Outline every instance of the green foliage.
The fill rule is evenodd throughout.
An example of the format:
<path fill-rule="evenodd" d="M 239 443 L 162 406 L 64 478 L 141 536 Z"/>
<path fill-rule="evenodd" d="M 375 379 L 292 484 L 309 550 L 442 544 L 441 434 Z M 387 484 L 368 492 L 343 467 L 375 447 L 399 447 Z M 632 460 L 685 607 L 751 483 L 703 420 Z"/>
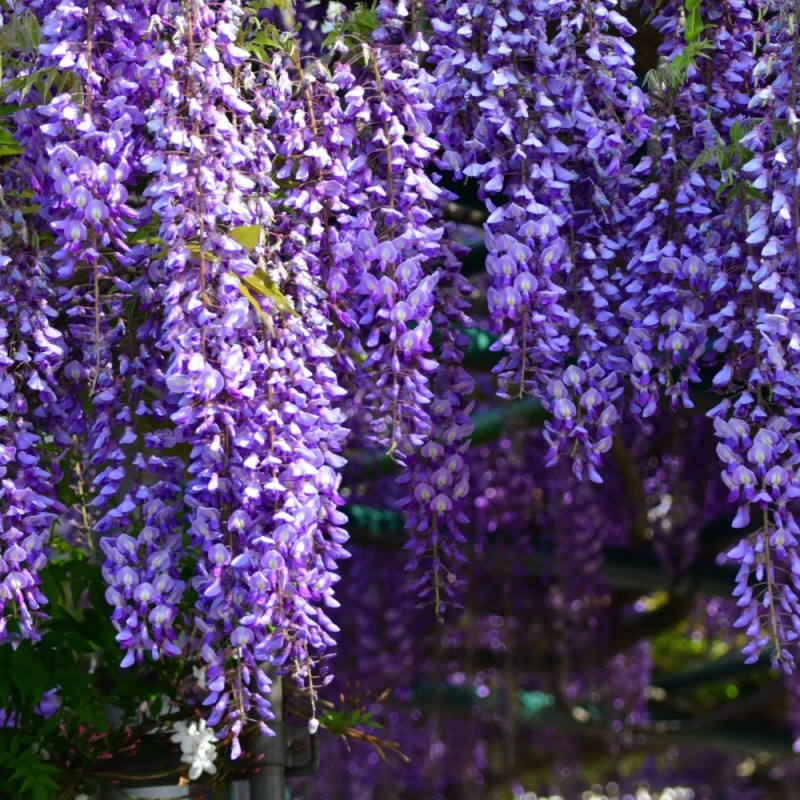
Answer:
<path fill-rule="evenodd" d="M 350 728 L 359 728 L 378 729 L 382 727 L 374 718 L 374 715 L 361 709 L 341 709 L 327 712 L 320 717 L 320 724 L 330 732 L 336 734 L 344 734 Z"/>
<path fill-rule="evenodd" d="M 23 708 L 32 707 L 39 702 L 46 691 L 53 688 L 49 681 L 48 671 L 39 654 L 28 641 L 24 641 L 17 648 L 11 652 L 10 657 L 6 659 L 8 672 L 4 683 L 11 684 L 1 687 L 9 690 L 7 696 L 14 695 L 18 703 L 14 703 L 14 708 Z"/>
<path fill-rule="evenodd" d="M 242 293 L 248 300 L 267 327 L 272 331 L 272 322 L 270 316 L 265 312 L 256 296 L 268 299 L 277 311 L 289 314 L 297 315 L 292 303 L 262 267 L 258 267 L 252 274 L 239 278 L 239 285 Z M 257 225 L 243 225 L 230 230 L 228 235 L 251 253 L 259 244 L 262 236 L 262 228 Z"/>
<path fill-rule="evenodd" d="M 730 127 L 728 144 L 719 135 L 716 144 L 712 147 L 705 149 L 695 160 L 689 168 L 693 171 L 708 165 L 717 165 L 719 172 L 719 185 L 716 190 L 717 198 L 727 191 L 731 191 L 733 195 L 744 201 L 766 201 L 766 196 L 748 181 L 742 179 L 740 167 L 753 158 L 754 153 L 742 143 L 747 131 L 740 123 L 736 122 Z"/>
<path fill-rule="evenodd" d="M 93 785 L 92 772 L 101 765 L 102 759 L 131 745 L 126 728 L 141 721 L 142 708 L 148 708 L 149 718 L 164 723 L 165 698 L 176 696 L 176 687 L 189 667 L 175 659 L 137 666 L 136 680 L 118 664 L 119 651 L 104 594 L 105 583 L 99 566 L 86 559 L 80 550 L 54 537 L 59 558 L 53 558 L 41 573 L 43 591 L 50 600 L 47 612 L 52 616 L 41 628 L 42 638 L 35 646 L 24 640 L 15 650 L 9 645 L 0 646 L 0 706 L 7 715 L 13 710 L 12 724 L 0 728 L 0 798 L 43 800 L 64 796 L 65 786 L 77 793 Z M 59 701 L 57 711 L 46 720 L 39 708 L 46 694 L 55 691 Z M 164 746 L 157 740 L 151 745 L 160 756 Z M 109 721 L 108 708 L 114 708 L 115 723 Z M 68 773 L 60 767 L 69 762 Z"/>
<path fill-rule="evenodd" d="M 645 77 L 645 82 L 650 91 L 659 92 L 667 91 L 675 92 L 685 83 L 688 77 L 689 69 L 698 67 L 697 58 L 708 58 L 706 52 L 713 49 L 713 45 L 707 39 L 697 39 L 687 43 L 682 52 L 665 65 L 656 69 L 650 70 Z"/>
<path fill-rule="evenodd" d="M 9 61 L 14 64 L 19 62 L 20 57 L 29 59 L 37 54 L 41 40 L 41 28 L 35 15 L 30 12 L 14 13 L 6 25 L 0 28 L 0 64 L 4 69 Z M 0 85 L 0 98 L 20 89 L 23 99 L 35 87 L 43 88 L 55 85 L 55 77 L 48 82 L 40 72 L 35 72 Z M 0 158 L 21 155 L 24 151 L 10 130 L 0 126 Z M 21 107 L 16 104 L 1 104 L 0 109 L 0 116 L 6 117 L 15 113 Z"/>
<path fill-rule="evenodd" d="M 327 48 L 334 44 L 337 40 L 342 39 L 348 50 L 354 49 L 369 41 L 373 32 L 378 27 L 377 4 L 368 7 L 364 4 L 358 4 L 354 9 L 335 25 L 323 43 L 323 47 Z"/>
<path fill-rule="evenodd" d="M 41 41 L 41 28 L 35 15 L 30 12 L 14 13 L 10 21 L 0 29 L 0 53 L 18 53 L 28 55 L 37 54 Z"/>
<path fill-rule="evenodd" d="M 685 21 L 684 36 L 686 44 L 681 52 L 665 65 L 656 69 L 649 71 L 645 77 L 645 83 L 650 90 L 656 92 L 675 92 L 686 82 L 690 68 L 698 69 L 698 58 L 707 58 L 706 52 L 713 49 L 713 45 L 707 38 L 703 38 L 703 33 L 712 27 L 704 24 L 700 11 L 701 0 L 685 0 L 684 9 L 684 17 Z"/>
<path fill-rule="evenodd" d="M 280 289 L 264 269 L 259 267 L 250 275 L 243 277 L 239 277 L 239 287 L 242 294 L 249 302 L 261 320 L 270 332 L 274 332 L 271 316 L 265 311 L 257 296 L 263 297 L 269 300 L 277 311 L 298 316 L 289 298 L 282 293 Z"/>
<path fill-rule="evenodd" d="M 693 629 L 686 621 L 652 638 L 654 664 L 656 668 L 655 684 L 666 688 L 669 696 L 678 697 L 695 711 L 707 712 L 722 707 L 741 696 L 766 685 L 774 680 L 768 669 L 769 658 L 763 658 L 753 665 L 746 664 L 743 657 L 735 653 L 744 643 L 743 639 L 737 644 L 708 638 L 701 626 Z"/>
<path fill-rule="evenodd" d="M 686 0 L 684 5 L 685 17 L 685 22 L 684 37 L 686 42 L 690 44 L 694 42 L 698 41 L 705 28 L 700 12 L 700 8 L 701 0 Z"/>
<path fill-rule="evenodd" d="M 34 13 L 26 12 L 21 14 L 13 14 L 9 23 L 0 29 L 0 56 L 3 60 L 3 67 L 8 59 L 16 66 L 15 72 L 22 73 L 0 85 L 0 97 L 5 98 L 19 92 L 21 101 L 33 92 L 38 94 L 41 101 L 47 102 L 55 95 L 68 92 L 79 102 L 83 102 L 83 85 L 78 74 L 71 70 L 61 70 L 55 66 L 30 70 L 29 63 L 38 53 L 41 40 L 41 29 Z M 22 107 L 14 104 L 2 105 L 2 115 L 7 116 Z M 1 152 L 0 155 L 7 155 L 12 153 Z M 0 142 L 1 147 L 6 142 Z"/>
<path fill-rule="evenodd" d="M 0 796 L 12 798 L 29 798 L 33 800 L 48 800 L 56 795 L 59 789 L 58 779 L 62 771 L 45 760 L 46 755 L 42 750 L 23 746 L 23 737 L 15 733 L 0 730 L 0 774 L 5 776 L 2 787 L 5 793 Z"/>
<path fill-rule="evenodd" d="M 20 98 L 24 100 L 34 90 L 45 104 L 55 96 L 68 92 L 78 104 L 83 104 L 83 85 L 79 75 L 73 71 L 62 71 L 58 67 L 52 66 L 39 69 L 5 82 L 0 88 L 0 96 L 8 97 L 16 92 L 20 92 Z"/>
<path fill-rule="evenodd" d="M 498 357 L 491 349 L 497 340 L 497 337 L 479 328 L 468 328 L 460 327 L 458 332 L 467 337 L 469 343 L 465 349 L 464 353 L 466 361 L 471 365 L 485 364 L 488 366 L 493 366 L 497 363 Z"/>
<path fill-rule="evenodd" d="M 79 76 L 72 70 L 62 70 L 54 66 L 28 72 L 26 65 L 38 52 L 41 40 L 41 29 L 34 14 L 27 12 L 20 14 L 14 14 L 9 23 L 0 29 L 0 54 L 4 59 L 9 58 L 21 68 L 15 71 L 23 73 L 0 85 L 0 96 L 7 97 L 19 91 L 22 100 L 35 89 L 44 103 L 55 95 L 68 92 L 82 102 L 83 94 L 83 87 Z M 12 105 L 6 113 L 12 113 L 17 107 Z"/>
<path fill-rule="evenodd" d="M 156 246 L 164 246 L 165 242 L 157 234 L 161 224 L 160 215 L 153 213 L 151 221 L 130 234 L 127 238 L 127 243 L 131 246 L 139 244 L 148 244 Z"/>
<path fill-rule="evenodd" d="M 16 140 L 10 132 L 4 128 L 0 127 L 0 157 L 9 156 L 14 156 L 22 154 L 24 151 L 21 145 Z"/>
<path fill-rule="evenodd" d="M 270 51 L 282 52 L 292 54 L 294 46 L 294 42 L 290 35 L 277 29 L 274 25 L 266 24 L 260 24 L 259 29 L 245 40 L 242 46 L 250 52 L 259 60 L 266 63 L 270 61 Z"/>
<path fill-rule="evenodd" d="M 261 10 L 265 10 L 277 9 L 281 11 L 291 11 L 293 8 L 293 0 L 249 0 L 245 5 L 248 10 L 255 16 Z"/>
<path fill-rule="evenodd" d="M 289 299 L 280 290 L 264 269 L 258 268 L 251 274 L 241 279 L 245 283 L 250 290 L 270 300 L 279 311 L 286 313 L 297 315 Z"/>
<path fill-rule="evenodd" d="M 261 227 L 257 225 L 244 225 L 235 228 L 229 231 L 228 235 L 250 252 L 259 244 L 261 234 Z"/>
<path fill-rule="evenodd" d="M 659 670 L 668 672 L 697 663 L 704 663 L 711 659 L 717 659 L 727 654 L 731 650 L 730 645 L 722 641 L 710 640 L 703 635 L 702 630 L 693 630 L 683 621 L 674 628 L 660 634 L 652 639 L 654 662 Z"/>
<path fill-rule="evenodd" d="M 380 509 L 360 504 L 349 504 L 347 508 L 347 513 L 352 525 L 360 531 L 361 535 L 377 538 L 384 536 L 399 535 L 403 529 L 402 518 L 396 513 L 386 509 Z"/>

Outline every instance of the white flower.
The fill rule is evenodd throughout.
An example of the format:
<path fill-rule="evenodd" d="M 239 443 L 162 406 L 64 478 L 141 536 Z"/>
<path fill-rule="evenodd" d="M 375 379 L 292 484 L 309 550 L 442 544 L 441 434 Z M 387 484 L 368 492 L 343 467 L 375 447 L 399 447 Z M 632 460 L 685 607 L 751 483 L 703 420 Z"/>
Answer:
<path fill-rule="evenodd" d="M 216 773 L 217 769 L 214 762 L 216 751 L 212 745 L 211 747 L 201 747 L 195 754 L 189 770 L 188 776 L 191 780 L 195 780 L 199 778 L 204 771 L 210 774 Z"/>
<path fill-rule="evenodd" d="M 180 744 L 182 753 L 181 761 L 190 765 L 188 776 L 190 780 L 196 780 L 205 772 L 212 774 L 216 773 L 217 769 L 214 763 L 216 755 L 216 737 L 213 729 L 208 727 L 205 720 L 201 720 L 188 723 L 178 722 L 174 724 L 174 732 L 170 740 Z"/>

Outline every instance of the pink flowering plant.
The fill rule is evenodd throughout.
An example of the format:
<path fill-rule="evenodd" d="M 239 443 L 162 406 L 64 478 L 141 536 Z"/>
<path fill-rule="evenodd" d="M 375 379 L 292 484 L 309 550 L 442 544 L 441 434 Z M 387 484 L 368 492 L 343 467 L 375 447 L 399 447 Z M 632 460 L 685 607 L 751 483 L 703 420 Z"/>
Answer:
<path fill-rule="evenodd" d="M 125 777 L 119 758 L 171 746 L 178 762 L 170 778 L 222 783 L 231 769 L 246 770 L 252 734 L 271 735 L 271 684 L 277 675 L 291 688 L 290 710 L 305 722 L 392 750 L 367 732 L 387 710 L 385 688 L 412 705 L 430 684 L 470 689 L 477 710 L 463 731 L 478 785 L 489 768 L 485 713 L 515 720 L 535 694 L 579 721 L 606 726 L 623 747 L 652 734 L 648 706 L 656 645 L 634 631 L 702 618 L 702 639 L 784 672 L 791 691 L 800 622 L 797 498 L 800 494 L 800 224 L 798 101 L 800 6 L 792 0 L 380 0 L 371 7 L 231 0 L 0 0 L 0 782 L 21 797 L 64 797 Z M 666 576 L 670 613 L 652 618 L 660 598 L 620 595 L 604 570 L 620 550 L 653 557 Z M 732 576 L 724 609 L 700 602 L 689 578 L 708 567 Z M 473 650 L 532 652 L 541 639 L 550 643 L 539 659 L 483 670 Z M 334 702 L 334 673 L 375 684 Z M 439 745 L 426 748 L 420 773 L 445 781 Z M 405 549 L 375 557 L 375 539 Z M 342 781 L 369 781 L 355 761 Z M 432 656 L 453 649 L 444 677 Z M 394 716 L 398 739 L 414 726 Z M 502 711 L 484 709 L 500 697 L 512 698 Z"/>

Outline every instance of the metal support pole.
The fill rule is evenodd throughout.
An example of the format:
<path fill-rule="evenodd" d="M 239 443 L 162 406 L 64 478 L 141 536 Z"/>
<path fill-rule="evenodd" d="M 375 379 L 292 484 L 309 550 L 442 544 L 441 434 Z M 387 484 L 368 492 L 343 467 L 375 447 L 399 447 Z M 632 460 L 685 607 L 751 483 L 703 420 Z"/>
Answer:
<path fill-rule="evenodd" d="M 285 794 L 286 737 L 282 717 L 282 686 L 281 677 L 277 676 L 273 679 L 269 702 L 276 718 L 269 724 L 275 733 L 272 737 L 258 737 L 253 744 L 253 751 L 255 755 L 264 754 L 261 770 L 250 778 L 250 800 L 284 800 Z"/>
<path fill-rule="evenodd" d="M 320 756 L 318 735 L 311 735 L 307 723 L 286 724 L 282 718 L 282 685 L 280 677 L 274 677 L 270 697 L 275 718 L 271 723 L 274 736 L 257 735 L 248 746 L 253 755 L 258 758 L 258 773 L 249 775 L 233 772 L 229 792 L 230 800 L 286 800 L 286 779 L 314 774 L 318 770 Z M 121 800 L 119 789 L 132 789 L 138 795 L 145 797 L 195 797 L 191 788 L 186 786 L 163 786 L 155 779 L 141 782 L 132 780 L 100 794 L 95 800 Z M 138 764 L 140 773 L 148 774 L 162 772 L 166 764 L 179 768 L 178 755 L 173 749 L 164 763 L 152 758 L 144 761 L 134 758 L 121 763 L 119 771 L 136 774 Z M 180 769 L 174 769 L 175 776 Z"/>

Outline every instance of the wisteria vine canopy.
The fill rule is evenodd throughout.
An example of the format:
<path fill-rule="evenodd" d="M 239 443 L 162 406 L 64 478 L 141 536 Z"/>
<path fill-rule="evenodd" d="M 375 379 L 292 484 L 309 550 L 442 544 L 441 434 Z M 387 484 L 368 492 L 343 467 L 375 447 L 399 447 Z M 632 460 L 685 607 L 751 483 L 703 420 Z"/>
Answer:
<path fill-rule="evenodd" d="M 235 762 L 252 728 L 269 732 L 271 681 L 295 687 L 295 714 L 338 733 L 336 720 L 359 732 L 383 714 L 387 734 L 413 761 L 378 765 L 381 744 L 322 760 L 326 797 L 477 797 L 521 787 L 535 751 L 555 785 L 593 754 L 585 732 L 643 775 L 702 782 L 702 763 L 652 749 L 670 730 L 705 731 L 710 746 L 716 723 L 759 704 L 775 741 L 734 775 L 742 791 L 793 775 L 792 740 L 800 731 L 800 684 L 794 674 L 800 619 L 797 505 L 800 455 L 800 137 L 798 109 L 800 3 L 790 0 L 381 0 L 372 7 L 263 0 L 1 0 L 0 5 L 0 684 L 4 741 L 17 741 L 37 725 L 75 742 L 95 731 L 70 699 L 78 684 L 57 673 L 24 683 L 66 643 L 85 673 L 84 692 L 97 691 L 95 650 L 114 676 L 171 674 L 173 692 Z M 685 678 L 719 655 L 736 681 L 719 690 Z M 66 769 L 95 768 L 53 752 L 37 779 L 43 792 Z M 330 711 L 358 685 L 360 712 Z M 467 701 L 462 716 L 439 716 L 455 694 Z M 0 755 L 0 775 L 16 769 Z"/>

